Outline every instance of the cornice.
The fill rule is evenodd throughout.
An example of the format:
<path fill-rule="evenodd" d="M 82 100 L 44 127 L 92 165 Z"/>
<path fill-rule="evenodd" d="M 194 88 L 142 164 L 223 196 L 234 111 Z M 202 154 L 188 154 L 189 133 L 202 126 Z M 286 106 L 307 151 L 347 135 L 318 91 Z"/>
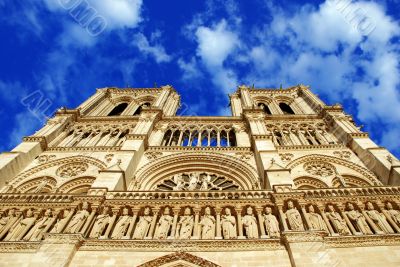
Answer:
<path fill-rule="evenodd" d="M 0 252 L 6 253 L 17 252 L 29 253 L 33 253 L 37 252 L 41 245 L 41 243 L 39 242 L 23 242 L 19 241 L 15 242 L 10 242 L 2 241 L 4 242 L 0 242 Z"/>
<path fill-rule="evenodd" d="M 329 144 L 327 145 L 302 145 L 284 146 L 276 146 L 276 149 L 279 151 L 286 151 L 295 150 L 293 151 L 300 150 L 323 150 L 330 149 L 334 150 L 339 149 L 344 149 L 347 147 L 342 144 Z"/>
<path fill-rule="evenodd" d="M 96 147 L 98 146 L 94 146 L 90 147 L 51 147 L 47 148 L 47 151 L 54 152 L 75 152 L 83 151 L 100 152 L 104 151 L 108 152 L 112 152 L 121 151 L 121 147 L 102 146 Z"/>
<path fill-rule="evenodd" d="M 85 240 L 80 248 L 81 251 L 99 251 L 112 250 L 141 251 L 193 251 L 252 251 L 275 250 L 284 250 L 284 246 L 281 245 L 279 239 L 263 239 L 259 240 Z"/>
<path fill-rule="evenodd" d="M 351 236 L 335 236 L 325 237 L 324 240 L 326 245 L 331 248 L 355 247 L 362 247 L 385 246 L 400 245 L 400 234 L 392 234 L 390 235 L 373 235 Z"/>

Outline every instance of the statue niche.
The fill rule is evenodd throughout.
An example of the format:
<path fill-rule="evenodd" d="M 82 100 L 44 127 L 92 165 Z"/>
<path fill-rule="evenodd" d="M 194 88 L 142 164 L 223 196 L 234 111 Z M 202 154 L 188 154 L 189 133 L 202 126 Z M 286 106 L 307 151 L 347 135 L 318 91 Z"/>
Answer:
<path fill-rule="evenodd" d="M 240 189 L 238 185 L 234 182 L 224 177 L 215 175 L 216 174 L 193 172 L 195 173 L 183 173 L 177 174 L 170 178 L 163 181 L 156 186 L 156 190 L 163 191 L 192 191 L 196 190 L 203 191 L 214 191 L 219 190 L 223 191 L 228 190 L 236 190 Z"/>

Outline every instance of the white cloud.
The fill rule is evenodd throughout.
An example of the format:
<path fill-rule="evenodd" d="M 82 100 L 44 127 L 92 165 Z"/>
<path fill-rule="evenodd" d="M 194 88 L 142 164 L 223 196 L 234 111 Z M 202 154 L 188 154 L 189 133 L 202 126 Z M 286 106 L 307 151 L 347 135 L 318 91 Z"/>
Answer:
<path fill-rule="evenodd" d="M 202 73 L 195 57 L 193 57 L 187 62 L 186 62 L 181 58 L 177 60 L 178 65 L 181 69 L 183 71 L 183 75 L 182 78 L 184 81 L 195 80 L 201 77 L 202 75 Z"/>
<path fill-rule="evenodd" d="M 197 53 L 202 59 L 205 64 L 211 67 L 216 67 L 221 66 L 225 60 L 234 50 L 239 44 L 239 40 L 237 36 L 234 32 L 228 30 L 226 21 L 222 19 L 216 26 L 212 28 L 201 26 L 196 30 L 196 35 L 198 44 Z"/>
<path fill-rule="evenodd" d="M 139 33 L 134 36 L 133 44 L 142 52 L 147 55 L 151 55 L 155 59 L 157 63 L 168 62 L 172 60 L 171 56 L 167 54 L 164 48 L 161 44 L 156 44 L 152 46 L 147 39 L 142 33 Z"/>

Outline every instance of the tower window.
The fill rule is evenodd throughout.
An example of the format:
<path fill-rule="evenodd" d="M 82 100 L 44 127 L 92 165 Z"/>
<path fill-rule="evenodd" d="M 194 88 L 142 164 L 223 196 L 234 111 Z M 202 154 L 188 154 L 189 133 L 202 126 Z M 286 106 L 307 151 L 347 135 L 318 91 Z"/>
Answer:
<path fill-rule="evenodd" d="M 284 103 L 279 103 L 279 106 L 283 113 L 286 114 L 295 114 L 291 107 L 288 104 Z"/>
<path fill-rule="evenodd" d="M 272 114 L 269 108 L 266 104 L 262 103 L 259 103 L 258 106 L 259 108 L 263 109 L 263 111 L 267 114 L 272 115 Z"/>
<path fill-rule="evenodd" d="M 124 110 L 125 110 L 128 105 L 127 103 L 122 103 L 120 104 L 115 107 L 114 108 L 108 115 L 109 116 L 117 116 L 121 115 Z"/>

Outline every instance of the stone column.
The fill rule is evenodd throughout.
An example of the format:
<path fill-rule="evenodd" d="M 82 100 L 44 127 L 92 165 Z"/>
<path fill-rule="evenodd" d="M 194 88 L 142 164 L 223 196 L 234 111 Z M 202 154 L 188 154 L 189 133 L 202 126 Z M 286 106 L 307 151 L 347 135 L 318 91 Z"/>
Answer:
<path fill-rule="evenodd" d="M 355 235 L 362 235 L 359 232 L 358 233 L 349 219 L 345 211 L 344 212 L 344 207 L 342 206 L 338 206 L 340 213 L 340 214 L 344 219 L 348 225 L 350 229 L 354 236 Z"/>
<path fill-rule="evenodd" d="M 222 209 L 221 207 L 217 207 L 215 208 L 216 216 L 216 235 L 215 239 L 223 239 L 222 235 L 221 222 L 221 215 Z"/>
<path fill-rule="evenodd" d="M 329 231 L 332 236 L 337 236 L 338 234 L 334 232 L 334 231 L 331 225 L 329 220 L 326 215 L 324 209 L 325 208 L 324 205 L 320 204 L 322 205 L 317 205 L 317 206 L 321 213 L 321 215 L 325 223 L 326 224 Z"/>
<path fill-rule="evenodd" d="M 159 211 L 160 210 L 152 209 L 154 210 L 153 213 L 153 217 L 147 237 L 144 238 L 147 239 L 151 239 L 153 238 L 153 234 L 154 232 L 157 219 Z"/>
<path fill-rule="evenodd" d="M 101 238 L 99 239 L 108 239 L 112 228 L 116 219 L 116 214 L 118 213 L 119 209 L 114 209 L 116 208 L 112 209 L 112 214 L 113 214 L 111 218 L 109 220 L 109 224 L 108 222 L 107 228 L 104 235 L 99 237 Z"/>
<path fill-rule="evenodd" d="M 307 228 L 306 230 L 312 230 L 310 226 L 311 224 L 307 215 L 307 210 L 306 212 L 305 204 L 303 203 L 299 203 L 301 208 L 302 213 L 305 219 L 306 224 Z"/>
<path fill-rule="evenodd" d="M 242 207 L 240 206 L 238 207 L 236 207 L 237 216 L 238 232 L 238 239 L 246 239 L 246 238 L 243 234 L 243 228 L 242 217 L 241 213 L 242 211 Z"/>
<path fill-rule="evenodd" d="M 84 236 L 82 237 L 86 237 L 86 236 L 89 232 L 91 225 L 92 222 L 96 213 L 97 208 L 92 208 L 92 212 L 90 214 L 83 227 L 83 228 L 78 232 Z"/>
<path fill-rule="evenodd" d="M 171 230 L 171 233 L 169 237 L 167 238 L 170 239 L 175 239 L 176 231 L 177 224 L 178 220 L 179 213 L 181 208 L 175 208 L 174 206 L 173 211 L 174 215 L 173 218 L 173 222 Z"/>
<path fill-rule="evenodd" d="M 387 220 L 393 228 L 396 231 L 394 232 L 400 233 L 400 227 L 393 221 L 392 217 L 388 214 L 387 210 L 385 210 L 385 206 L 382 202 L 378 201 L 380 202 L 377 202 L 378 207 L 379 207 L 386 218 Z"/>
<path fill-rule="evenodd" d="M 374 230 L 375 234 L 384 234 L 386 233 L 380 230 L 379 229 L 367 214 L 364 207 L 361 207 L 361 210 L 363 215 L 366 219 L 369 224 L 372 228 Z"/>
<path fill-rule="evenodd" d="M 284 228 L 284 231 L 289 231 L 288 224 L 287 226 L 286 216 L 283 211 L 281 203 L 279 206 L 278 204 L 279 215 Z"/>
<path fill-rule="evenodd" d="M 260 230 L 261 234 L 261 238 L 266 239 L 264 238 L 268 238 L 268 234 L 267 236 L 264 225 L 264 220 L 262 215 L 263 209 L 262 207 L 256 207 L 256 209 L 259 225 Z"/>
<path fill-rule="evenodd" d="M 124 239 L 131 239 L 133 230 L 134 228 L 135 223 L 137 219 L 139 210 L 141 209 L 139 208 L 132 208 L 132 210 L 133 216 L 126 234 L 123 238 Z"/>
<path fill-rule="evenodd" d="M 195 215 L 194 222 L 194 229 L 192 239 L 200 239 L 200 235 L 199 218 L 200 208 L 196 207 L 197 208 L 194 208 Z"/>

